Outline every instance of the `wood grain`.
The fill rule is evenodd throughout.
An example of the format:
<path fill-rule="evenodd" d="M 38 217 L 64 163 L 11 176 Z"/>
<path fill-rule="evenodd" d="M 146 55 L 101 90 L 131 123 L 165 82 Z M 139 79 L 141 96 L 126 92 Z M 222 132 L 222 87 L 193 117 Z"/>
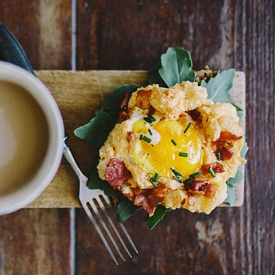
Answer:
<path fill-rule="evenodd" d="M 275 104 L 274 97 L 275 77 L 274 73 L 275 63 L 274 47 L 275 27 L 275 3 L 271 0 L 224 0 L 220 1 L 200 0 L 189 1 L 143 0 L 134 1 L 90 0 L 77 0 L 77 48 L 77 70 L 147 70 L 169 46 L 182 46 L 190 51 L 196 70 L 208 64 L 215 69 L 223 69 L 233 67 L 246 73 L 247 140 L 250 147 L 246 175 L 244 205 L 239 208 L 218 208 L 211 215 L 191 214 L 181 210 L 169 213 L 153 231 L 149 231 L 144 224 L 143 219 L 144 213 L 140 212 L 125 223 L 139 250 L 139 254 L 115 267 L 82 208 L 77 210 L 74 218 L 76 233 L 72 235 L 71 244 L 75 244 L 75 258 L 69 261 L 69 231 L 70 216 L 68 210 L 60 209 L 25 209 L 10 215 L 0 217 L 0 246 L 1 250 L 0 265 L 2 274 L 68 274 L 72 271 L 76 274 L 185 274 L 193 275 L 202 274 L 235 274 L 248 275 L 274 274 L 275 266 L 275 194 L 274 190 L 275 174 Z M 0 5 L 0 19 L 15 33 L 28 55 L 34 68 L 38 70 L 67 70 L 71 69 L 71 57 L 70 19 L 71 1 L 30 0 L 27 4 L 23 1 L 9 0 L 1 0 Z M 44 21 L 49 11 L 39 9 L 42 1 L 45 9 L 53 7 L 53 12 L 58 9 L 50 26 L 57 29 L 48 30 L 40 25 L 40 16 Z M 42 48 L 41 36 L 48 40 Z M 42 255 L 46 254 L 42 264 L 38 252 Z M 51 32 L 58 41 L 51 41 Z M 76 155 L 77 160 L 81 160 L 81 155 Z M 67 123 L 71 130 L 75 126 Z M 87 172 L 90 167 L 82 167 Z M 76 141 L 70 140 L 72 146 Z"/>

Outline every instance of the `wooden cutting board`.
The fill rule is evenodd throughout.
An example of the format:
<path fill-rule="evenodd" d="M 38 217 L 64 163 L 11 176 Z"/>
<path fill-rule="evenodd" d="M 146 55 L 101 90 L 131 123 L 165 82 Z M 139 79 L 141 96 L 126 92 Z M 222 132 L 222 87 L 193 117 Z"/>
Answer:
<path fill-rule="evenodd" d="M 94 115 L 95 110 L 99 108 L 100 102 L 110 94 L 115 87 L 126 84 L 135 83 L 143 86 L 147 85 L 147 71 L 35 71 L 38 78 L 46 85 L 53 95 L 59 107 L 64 120 L 65 129 L 69 137 L 67 143 L 83 173 L 88 177 L 93 169 L 92 158 L 96 152 L 94 148 L 91 148 L 83 141 L 73 135 L 74 129 L 89 122 Z M 43 193 L 37 199 L 27 206 L 27 208 L 76 208 L 81 207 L 78 197 L 78 179 L 65 159 L 63 159 L 55 177 Z M 231 94 L 231 99 L 245 111 L 245 76 L 243 72 L 237 72 Z M 244 187 L 244 182 L 240 182 L 235 188 L 236 198 L 235 206 L 241 206 L 243 203 Z M 245 115 L 242 120 L 242 122 L 245 128 Z M 239 168 L 243 171 L 243 167 Z"/>

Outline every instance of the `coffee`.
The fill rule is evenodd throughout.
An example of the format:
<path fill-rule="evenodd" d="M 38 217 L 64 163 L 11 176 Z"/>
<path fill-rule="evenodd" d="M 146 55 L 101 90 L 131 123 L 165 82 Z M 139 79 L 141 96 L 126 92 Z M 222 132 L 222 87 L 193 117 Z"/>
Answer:
<path fill-rule="evenodd" d="M 46 155 L 49 141 L 49 129 L 46 117 L 36 101 L 25 89 L 18 85 L 1 79 L 0 84 L 0 197 L 8 194 L 30 182 L 38 170 L 41 166 Z"/>

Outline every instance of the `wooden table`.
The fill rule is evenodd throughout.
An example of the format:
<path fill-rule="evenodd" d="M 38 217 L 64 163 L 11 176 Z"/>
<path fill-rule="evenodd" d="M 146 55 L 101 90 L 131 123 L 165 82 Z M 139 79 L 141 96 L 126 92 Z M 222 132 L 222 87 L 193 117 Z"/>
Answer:
<path fill-rule="evenodd" d="M 85 1 L 81 0 L 29 1 L 1 0 L 0 5 L 0 21 L 6 24 L 19 40 L 26 52 L 35 70 L 146 70 L 156 62 L 169 46 L 182 46 L 190 51 L 195 69 L 199 69 L 207 64 L 216 69 L 224 69 L 233 67 L 246 73 L 246 105 L 247 113 L 246 126 L 247 140 L 250 148 L 246 173 L 244 204 L 241 208 L 218 208 L 211 215 L 192 214 L 182 210 L 169 213 L 153 231 L 149 231 L 143 221 L 143 212 L 139 213 L 124 223 L 139 250 L 139 254 L 118 266 L 114 265 L 82 208 L 72 209 L 42 208 L 23 209 L 12 214 L 0 217 L 0 274 L 187 274 L 274 274 L 275 266 L 275 236 L 275 209 L 274 174 L 275 160 L 274 50 L 275 7 L 273 1 L 237 0 L 213 1 L 170 1 L 158 0 L 150 1 L 104 0 Z M 76 125 L 72 125 L 70 117 L 76 115 L 81 121 L 91 117 L 93 110 L 82 110 L 79 106 L 78 113 L 67 111 L 65 124 L 68 128 L 70 137 L 69 142 L 77 160 L 88 157 L 84 143 L 74 137 L 72 131 Z M 62 166 L 67 170 L 65 181 L 76 183 L 75 176 L 63 160 Z M 90 171 L 86 164 L 80 163 L 81 168 L 86 172 Z"/>

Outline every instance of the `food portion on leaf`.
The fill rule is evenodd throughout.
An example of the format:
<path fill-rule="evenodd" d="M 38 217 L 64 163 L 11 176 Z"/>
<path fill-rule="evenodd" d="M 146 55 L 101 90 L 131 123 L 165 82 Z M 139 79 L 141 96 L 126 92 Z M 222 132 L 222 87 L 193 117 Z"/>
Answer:
<path fill-rule="evenodd" d="M 230 93 L 235 75 L 235 69 L 214 72 L 207 66 L 199 71 L 194 71 L 190 53 L 182 48 L 168 48 L 166 53 L 162 55 L 159 62 L 148 71 L 148 86 L 144 87 L 134 84 L 125 84 L 114 89 L 111 95 L 104 100 L 101 104 L 102 109 L 96 113 L 89 123 L 76 129 L 75 135 L 87 141 L 89 145 L 100 147 L 98 168 L 92 173 L 88 185 L 90 189 L 102 189 L 106 195 L 117 197 L 116 217 L 118 222 L 123 222 L 132 215 L 138 209 L 143 208 L 146 212 L 145 221 L 151 230 L 164 216 L 170 209 L 184 208 L 192 212 L 201 212 L 210 213 L 214 208 L 223 203 L 234 205 L 235 197 L 234 186 L 242 180 L 243 176 L 238 167 L 246 162 L 244 158 L 248 149 L 240 121 L 244 111 L 230 100 Z"/>
<path fill-rule="evenodd" d="M 184 208 L 192 212 L 202 212 L 209 213 L 216 207 L 225 201 L 227 197 L 227 186 L 226 181 L 230 178 L 234 177 L 239 166 L 246 162 L 240 155 L 244 141 L 244 137 L 235 106 L 229 103 L 215 103 L 208 98 L 207 89 L 194 82 L 184 81 L 169 88 L 164 88 L 157 85 L 149 85 L 145 87 L 138 88 L 137 91 L 125 97 L 123 114 L 109 135 L 104 145 L 100 150 L 100 158 L 98 168 L 99 176 L 136 205 L 143 208 L 152 217 L 158 204 L 168 209 Z"/>

